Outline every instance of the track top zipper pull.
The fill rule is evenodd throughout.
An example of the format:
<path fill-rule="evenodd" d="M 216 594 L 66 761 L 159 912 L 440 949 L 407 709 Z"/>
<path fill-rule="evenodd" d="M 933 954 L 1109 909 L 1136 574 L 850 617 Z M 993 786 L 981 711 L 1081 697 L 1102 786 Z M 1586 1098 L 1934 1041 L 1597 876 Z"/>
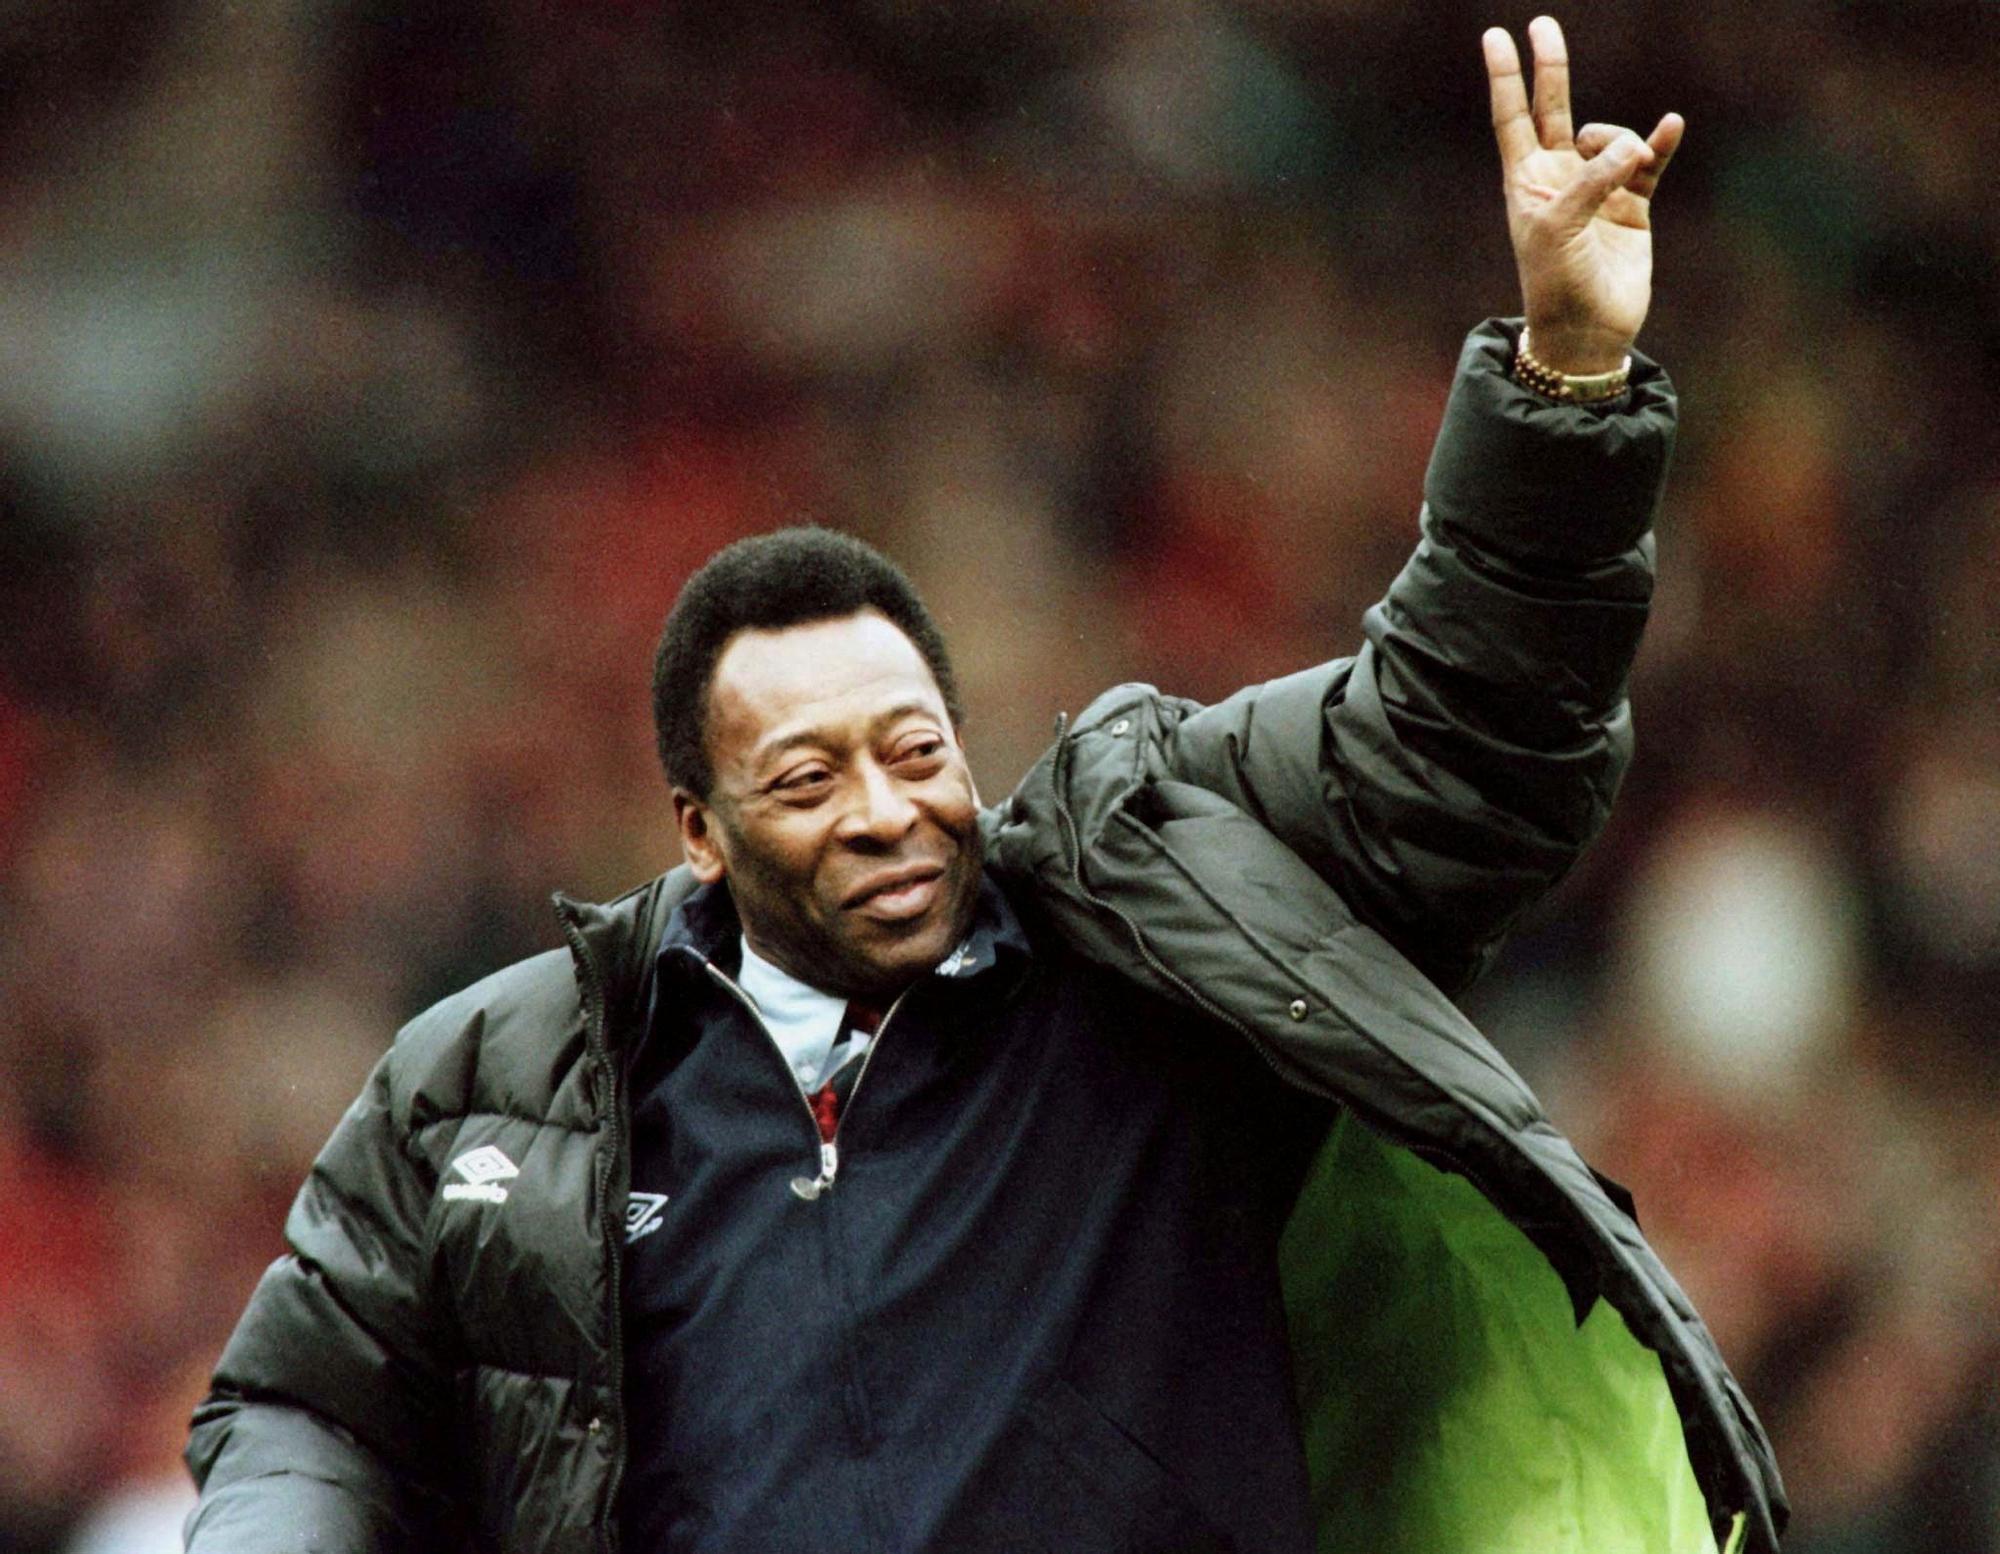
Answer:
<path fill-rule="evenodd" d="M 790 1188 L 794 1195 L 803 1200 L 812 1201 L 833 1185 L 838 1168 L 838 1156 L 836 1143 L 826 1140 L 820 1146 L 820 1171 L 817 1178 L 808 1178 L 802 1175 L 791 1179 Z"/>

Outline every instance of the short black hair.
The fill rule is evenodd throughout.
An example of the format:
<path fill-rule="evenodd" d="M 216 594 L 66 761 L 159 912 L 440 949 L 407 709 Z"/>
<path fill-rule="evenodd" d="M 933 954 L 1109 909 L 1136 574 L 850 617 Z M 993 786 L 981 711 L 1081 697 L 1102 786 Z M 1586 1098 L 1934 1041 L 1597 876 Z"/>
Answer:
<path fill-rule="evenodd" d="M 955 727 L 964 723 L 957 687 L 941 633 L 905 573 L 880 552 L 850 535 L 818 526 L 799 526 L 741 539 L 716 552 L 684 585 L 666 620 L 655 658 L 652 692 L 658 753 L 669 783 L 706 799 L 713 777 L 705 740 L 708 695 L 717 662 L 730 639 L 743 629 L 773 630 L 848 616 L 870 608 L 880 612 L 907 635 L 929 667 Z"/>

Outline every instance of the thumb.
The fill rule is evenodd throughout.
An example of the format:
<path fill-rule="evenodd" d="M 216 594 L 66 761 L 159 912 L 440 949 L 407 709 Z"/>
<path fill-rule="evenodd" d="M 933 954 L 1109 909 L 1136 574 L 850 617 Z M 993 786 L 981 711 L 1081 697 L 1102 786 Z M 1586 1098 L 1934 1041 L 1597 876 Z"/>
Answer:
<path fill-rule="evenodd" d="M 1586 163 L 1551 205 L 1550 216 L 1553 224 L 1565 230 L 1579 230 L 1593 218 L 1611 193 L 1624 185 L 1643 167 L 1654 159 L 1654 152 L 1635 134 L 1626 130 Z"/>

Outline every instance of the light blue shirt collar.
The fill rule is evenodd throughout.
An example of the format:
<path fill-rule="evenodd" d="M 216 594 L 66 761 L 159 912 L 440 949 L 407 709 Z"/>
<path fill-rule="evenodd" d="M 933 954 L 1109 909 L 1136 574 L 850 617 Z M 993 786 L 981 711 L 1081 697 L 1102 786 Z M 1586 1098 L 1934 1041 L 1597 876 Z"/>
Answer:
<path fill-rule="evenodd" d="M 824 1083 L 834 1068 L 834 1046 L 845 1020 L 847 1001 L 809 986 L 756 954 L 745 937 L 742 942 L 738 985 L 756 1006 L 760 1016 L 801 1085 L 812 1091 Z M 857 1039 L 843 1044 L 840 1056 L 843 1062 L 865 1048 L 867 1037 L 861 1033 L 850 1033 Z"/>

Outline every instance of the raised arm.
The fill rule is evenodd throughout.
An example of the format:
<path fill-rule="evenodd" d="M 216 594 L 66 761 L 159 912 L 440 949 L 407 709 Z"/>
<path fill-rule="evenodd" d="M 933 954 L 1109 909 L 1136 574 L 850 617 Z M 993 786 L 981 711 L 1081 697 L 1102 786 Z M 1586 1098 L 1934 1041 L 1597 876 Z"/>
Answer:
<path fill-rule="evenodd" d="M 1632 744 L 1625 684 L 1652 590 L 1650 527 L 1671 450 L 1675 399 L 1663 372 L 1632 355 L 1629 386 L 1598 404 L 1571 404 L 1519 382 L 1520 327 L 1496 322 L 1470 336 L 1426 478 L 1421 540 L 1410 562 L 1366 619 L 1360 653 L 1241 693 L 1183 722 L 1170 757 L 1175 775 L 1224 794 L 1258 816 L 1339 888 L 1352 907 L 1448 989 L 1460 988 L 1488 963 L 1514 918 L 1568 869 L 1603 824 Z M 1554 21 L 1540 17 L 1530 27 L 1537 71 L 1531 107 L 1512 40 L 1496 28 L 1483 39 L 1508 219 L 1533 355 L 1556 377 L 1615 373 L 1628 358 L 1651 296 L 1651 197 L 1683 131 L 1678 115 L 1664 117 L 1648 138 L 1606 125 L 1571 133 L 1566 46 Z"/>

